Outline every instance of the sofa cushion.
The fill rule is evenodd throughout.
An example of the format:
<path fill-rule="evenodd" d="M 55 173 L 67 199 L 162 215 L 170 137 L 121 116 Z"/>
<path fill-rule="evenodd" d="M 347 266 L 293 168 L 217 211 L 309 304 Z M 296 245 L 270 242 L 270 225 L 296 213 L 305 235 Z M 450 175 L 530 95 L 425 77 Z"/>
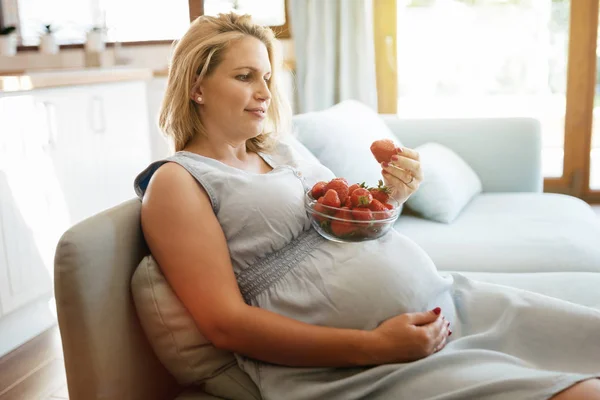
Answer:
<path fill-rule="evenodd" d="M 426 219 L 447 224 L 452 222 L 472 199 L 482 191 L 482 184 L 480 179 L 470 166 L 458 155 L 447 147 L 438 143 L 431 142 L 420 146 L 415 149 L 419 152 L 421 165 L 424 177 L 419 188 L 407 201 L 405 205 Z"/>
<path fill-rule="evenodd" d="M 597 290 L 600 286 L 600 274 L 589 272 L 566 272 L 544 273 L 497 273 L 475 272 L 460 272 L 465 276 L 471 279 L 494 284 L 504 285 L 541 294 L 589 307 L 595 308 L 600 310 L 600 291 Z"/>
<path fill-rule="evenodd" d="M 600 271 L 600 221 L 589 205 L 577 198 L 565 195 L 546 193 L 485 193 L 477 196 L 470 202 L 452 224 L 442 224 L 426 220 L 406 213 L 400 217 L 395 226 L 397 230 L 415 241 L 428 253 L 440 270 L 492 272 L 529 272 Z"/>
<path fill-rule="evenodd" d="M 382 178 L 381 167 L 370 151 L 371 144 L 377 139 L 392 139 L 398 146 L 402 145 L 378 113 L 367 106 L 355 100 L 347 100 L 325 110 L 297 115 L 293 117 L 293 134 L 320 162 L 331 170 L 336 176 L 346 178 L 349 183 L 365 183 L 370 186 L 377 186 L 378 181 Z"/>
<path fill-rule="evenodd" d="M 215 396 L 234 400 L 261 399 L 258 389 L 248 375 L 240 369 L 232 352 L 215 348 L 200 332 L 190 314 L 171 288 L 153 257 L 149 254 L 140 263 L 133 275 L 131 285 L 133 298 L 139 319 L 148 339 L 158 358 L 180 384 L 185 386 L 196 385 L 203 387 L 206 392 Z"/>

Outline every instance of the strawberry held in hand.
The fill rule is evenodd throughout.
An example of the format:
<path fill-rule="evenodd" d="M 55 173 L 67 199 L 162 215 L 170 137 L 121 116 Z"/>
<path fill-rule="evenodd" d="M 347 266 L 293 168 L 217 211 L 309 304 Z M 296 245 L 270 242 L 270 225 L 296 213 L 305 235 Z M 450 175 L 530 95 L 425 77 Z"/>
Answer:
<path fill-rule="evenodd" d="M 377 161 L 381 164 L 383 180 L 385 184 L 390 190 L 389 194 L 391 198 L 402 204 L 418 189 L 423 177 L 420 161 L 419 153 L 413 149 L 396 147 L 392 140 L 387 139 L 374 141 L 371 146 L 371 150 Z"/>
<path fill-rule="evenodd" d="M 402 150 L 390 139 L 384 139 L 373 142 L 370 148 L 371 152 L 379 163 L 390 162 L 393 155 L 398 154 Z"/>

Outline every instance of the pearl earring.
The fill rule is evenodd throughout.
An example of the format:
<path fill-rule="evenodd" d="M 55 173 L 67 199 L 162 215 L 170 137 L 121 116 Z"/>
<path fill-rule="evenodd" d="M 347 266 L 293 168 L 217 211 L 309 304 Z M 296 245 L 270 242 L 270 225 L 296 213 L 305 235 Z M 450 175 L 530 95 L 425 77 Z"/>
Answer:
<path fill-rule="evenodd" d="M 201 102 L 202 101 L 202 97 L 200 96 L 198 96 L 197 99 L 198 102 Z"/>

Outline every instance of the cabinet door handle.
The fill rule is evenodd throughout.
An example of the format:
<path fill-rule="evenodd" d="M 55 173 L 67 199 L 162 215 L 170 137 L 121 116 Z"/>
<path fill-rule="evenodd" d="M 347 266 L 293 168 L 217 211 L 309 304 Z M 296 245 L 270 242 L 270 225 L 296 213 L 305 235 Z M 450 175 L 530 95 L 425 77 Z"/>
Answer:
<path fill-rule="evenodd" d="M 92 131 L 97 134 L 102 134 L 106 132 L 104 103 L 102 98 L 99 96 L 93 96 L 91 104 L 91 115 L 90 119 L 91 127 Z"/>
<path fill-rule="evenodd" d="M 42 110 L 44 114 L 44 119 L 46 126 L 45 132 L 46 136 L 43 140 L 42 147 L 45 149 L 49 149 L 55 147 L 57 140 L 58 131 L 57 127 L 56 112 L 56 106 L 52 103 L 44 100 L 41 104 Z"/>

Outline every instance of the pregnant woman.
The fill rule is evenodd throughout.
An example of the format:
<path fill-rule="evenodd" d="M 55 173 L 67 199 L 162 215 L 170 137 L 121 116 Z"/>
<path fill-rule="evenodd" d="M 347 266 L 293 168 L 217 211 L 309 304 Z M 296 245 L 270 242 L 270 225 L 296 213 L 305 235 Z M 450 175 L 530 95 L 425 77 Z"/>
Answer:
<path fill-rule="evenodd" d="M 377 240 L 347 245 L 325 240 L 313 230 L 303 204 L 304 192 L 318 181 L 328 181 L 335 176 L 325 166 L 306 161 L 275 134 L 286 132 L 287 113 L 277 88 L 277 64 L 272 30 L 253 24 L 248 17 L 231 14 L 196 19 L 175 47 L 159 125 L 174 144 L 174 155 L 149 165 L 135 180 L 135 188 L 142 202 L 142 228 L 150 250 L 176 294 L 190 312 L 201 332 L 216 346 L 234 352 L 242 369 L 248 373 L 266 399 L 600 399 L 600 311 L 523 291 L 469 280 L 459 274 L 441 275 L 425 252 L 409 239 L 394 230 Z M 394 163 L 382 166 L 383 177 L 398 202 L 404 202 L 418 187 L 422 179 L 417 152 L 404 147 Z"/>

